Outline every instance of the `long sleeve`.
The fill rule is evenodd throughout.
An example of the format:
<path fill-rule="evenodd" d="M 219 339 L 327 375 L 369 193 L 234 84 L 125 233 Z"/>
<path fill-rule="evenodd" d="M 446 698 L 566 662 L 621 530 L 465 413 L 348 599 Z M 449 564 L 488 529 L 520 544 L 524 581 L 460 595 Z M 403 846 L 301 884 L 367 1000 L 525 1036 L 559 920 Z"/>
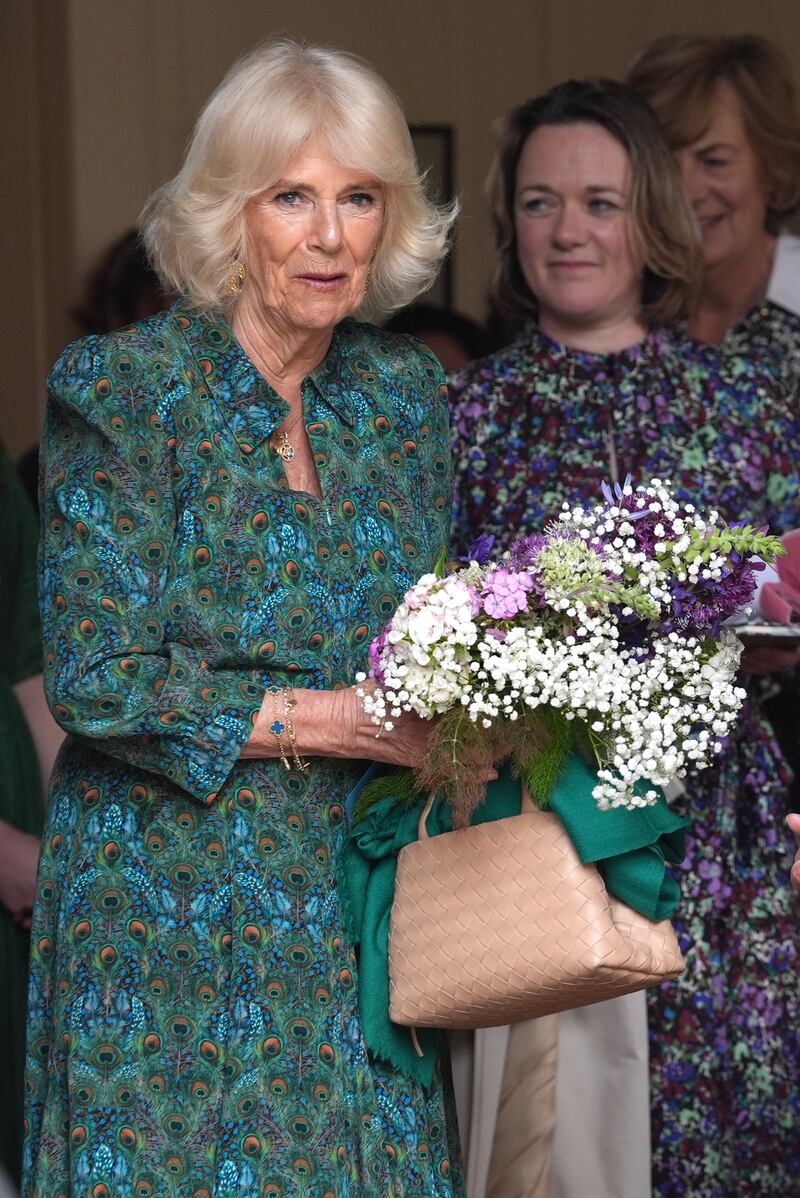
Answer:
<path fill-rule="evenodd" d="M 758 434 L 765 479 L 766 519 L 773 533 L 779 534 L 800 526 L 800 408 L 797 401 L 797 381 L 781 362 L 764 378 L 759 379 L 756 386 L 758 410 L 754 422 Z"/>
<path fill-rule="evenodd" d="M 167 777 L 202 802 L 210 802 L 229 774 L 249 734 L 265 688 L 260 672 L 212 668 L 181 626 L 180 588 L 166 594 L 172 571 L 176 526 L 168 408 L 149 378 L 145 362 L 138 367 L 103 341 L 93 338 L 69 348 L 57 364 L 49 380 L 50 399 L 43 451 L 46 470 L 40 572 L 46 686 L 53 713 L 66 732 L 95 741 L 106 754 Z"/>
<path fill-rule="evenodd" d="M 718 502 L 727 519 L 760 519 L 767 522 L 772 533 L 779 534 L 800 524 L 800 419 L 793 405 L 781 363 L 773 355 L 754 346 L 749 353 L 729 352 L 702 346 L 688 376 L 691 386 L 703 396 L 709 415 L 705 431 L 707 468 L 724 456 L 726 480 L 720 484 Z"/>

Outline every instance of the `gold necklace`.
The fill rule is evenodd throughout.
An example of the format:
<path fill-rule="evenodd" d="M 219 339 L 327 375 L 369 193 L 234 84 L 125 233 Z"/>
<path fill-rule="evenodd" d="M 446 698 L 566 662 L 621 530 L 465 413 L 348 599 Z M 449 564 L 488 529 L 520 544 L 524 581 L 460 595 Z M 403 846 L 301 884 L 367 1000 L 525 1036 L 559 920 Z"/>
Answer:
<path fill-rule="evenodd" d="M 303 414 L 302 406 L 300 411 L 293 421 L 284 429 L 277 429 L 273 436 L 281 439 L 273 444 L 273 450 L 285 462 L 290 462 L 294 459 L 296 451 L 289 439 L 289 434 L 298 423 Z"/>

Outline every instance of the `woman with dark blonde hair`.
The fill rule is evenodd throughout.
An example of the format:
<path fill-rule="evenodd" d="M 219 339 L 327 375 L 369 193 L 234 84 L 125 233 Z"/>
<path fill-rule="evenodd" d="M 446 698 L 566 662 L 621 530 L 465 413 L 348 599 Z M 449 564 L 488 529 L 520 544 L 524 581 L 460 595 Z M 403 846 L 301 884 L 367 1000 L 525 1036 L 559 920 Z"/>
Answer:
<path fill-rule="evenodd" d="M 521 534 L 539 532 L 564 502 L 579 503 L 597 494 L 604 480 L 670 478 L 680 499 L 720 511 L 726 520 L 752 520 L 780 531 L 795 524 L 800 490 L 800 430 L 785 401 L 778 369 L 770 362 L 741 357 L 692 341 L 677 323 L 691 312 L 703 266 L 695 223 L 675 162 L 653 114 L 631 89 L 615 81 L 570 81 L 512 111 L 505 120 L 488 187 L 499 253 L 493 295 L 500 308 L 530 323 L 513 344 L 457 374 L 451 387 L 455 433 L 455 538 L 461 553 L 480 534 L 493 533 L 499 549 Z M 561 1016 L 556 1092 L 555 1169 L 549 1197 L 638 1198 L 650 1191 L 647 1062 L 631 1025 L 637 1018 L 645 1044 L 645 1005 L 619 1001 Z M 724 887 L 744 924 L 753 913 L 747 883 L 728 882 L 728 864 L 708 850 L 715 842 L 708 829 L 738 821 L 748 852 L 748 877 L 776 870 L 776 854 L 759 833 L 763 813 L 783 795 L 784 767 L 761 713 L 758 686 L 752 686 L 737 731 L 713 768 L 685 780 L 695 831 L 686 865 L 687 889 L 706 890 L 710 906 Z M 518 1101 L 528 1077 L 527 1024 L 512 1028 L 488 1193 L 549 1193 L 546 1175 L 537 1189 L 529 1182 L 536 1168 Z M 720 944 L 715 937 L 713 961 L 697 958 L 685 934 L 682 943 L 689 956 L 685 997 L 674 1015 L 688 1029 L 711 1024 L 708 1007 L 721 1008 L 722 997 L 706 979 L 717 970 Z M 769 931 L 762 917 L 760 951 L 766 955 L 741 982 L 754 1009 L 742 1018 L 759 1023 L 755 988 L 800 932 L 783 924 Z M 713 1085 L 697 1062 L 698 1109 Z M 735 1192 L 708 1171 L 707 1197 Z M 720 1155 L 713 1136 L 705 1146 L 706 1160 Z M 707 1169 L 697 1155 L 685 1170 Z M 662 1033 L 657 1020 L 651 1028 L 656 1046 Z M 566 1094 L 572 1118 L 561 1117 Z M 553 1083 L 539 1069 L 540 1088 Z M 720 1035 L 728 1036 L 731 1025 L 719 1022 Z"/>
<path fill-rule="evenodd" d="M 710 38 L 675 35 L 658 38 L 639 54 L 628 71 L 628 82 L 652 107 L 676 156 L 700 229 L 704 261 L 702 285 L 690 318 L 691 333 L 705 341 L 729 343 L 746 350 L 754 345 L 770 346 L 788 358 L 796 386 L 800 387 L 800 239 L 786 232 L 786 223 L 800 208 L 800 118 L 791 66 L 779 48 L 764 38 L 749 34 L 733 37 Z"/>
<path fill-rule="evenodd" d="M 798 1156 L 794 1131 L 800 1117 L 800 959 L 796 907 L 789 888 L 793 844 L 784 818 L 798 803 L 800 707 L 796 674 L 778 672 L 795 664 L 797 655 L 762 650 L 761 667 L 773 671 L 763 706 L 782 748 L 752 759 L 749 776 L 756 786 L 731 793 L 732 802 L 698 821 L 690 855 L 703 862 L 703 871 L 686 873 L 680 917 L 694 954 L 684 978 L 651 994 L 654 1161 L 659 1194 L 701 1197 L 736 1191 L 744 1174 L 754 1198 L 795 1192 Z M 675 155 L 701 234 L 704 264 L 701 288 L 688 323 L 693 334 L 740 352 L 767 352 L 779 362 L 795 412 L 800 411 L 800 239 L 786 232 L 786 223 L 800 208 L 800 118 L 790 64 L 776 45 L 756 35 L 714 38 L 679 35 L 660 38 L 644 48 L 630 68 L 627 81 L 651 106 Z M 690 970 L 693 959 L 714 968 Z M 796 774 L 793 784 L 787 774 L 787 760 Z M 792 488 L 794 480 L 787 476 L 779 486 Z M 796 508 L 790 522 L 800 524 Z"/>

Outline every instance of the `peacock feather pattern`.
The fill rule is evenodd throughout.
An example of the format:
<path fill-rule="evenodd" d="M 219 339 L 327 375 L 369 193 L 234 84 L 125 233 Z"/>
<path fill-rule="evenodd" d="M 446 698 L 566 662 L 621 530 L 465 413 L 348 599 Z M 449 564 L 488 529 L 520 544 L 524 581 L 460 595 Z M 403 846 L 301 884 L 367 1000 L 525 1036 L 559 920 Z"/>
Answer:
<path fill-rule="evenodd" d="M 303 384 L 305 418 L 324 498 L 292 492 L 268 440 L 287 408 L 258 375 L 223 319 L 176 308 L 149 321 L 68 347 L 51 374 L 41 575 L 48 690 L 55 713 L 70 734 L 53 776 L 32 943 L 25 1194 L 30 1198 L 301 1198 L 455 1198 L 462 1194 L 458 1149 L 440 1075 L 429 1089 L 414 1085 L 367 1057 L 358 1021 L 358 965 L 345 932 L 334 879 L 347 797 L 364 763 L 316 759 L 306 776 L 271 760 L 238 760 L 267 685 L 285 683 L 315 688 L 349 685 L 365 663 L 367 649 L 409 585 L 432 566 L 447 540 L 451 489 L 446 402 L 439 365 L 419 344 L 350 321 L 337 328 L 327 359 Z"/>

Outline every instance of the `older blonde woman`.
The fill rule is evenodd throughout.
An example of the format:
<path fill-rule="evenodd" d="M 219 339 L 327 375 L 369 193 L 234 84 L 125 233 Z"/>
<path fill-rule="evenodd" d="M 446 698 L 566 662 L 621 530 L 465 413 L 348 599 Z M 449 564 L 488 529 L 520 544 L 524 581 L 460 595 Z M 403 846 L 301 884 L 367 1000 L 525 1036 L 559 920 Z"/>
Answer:
<path fill-rule="evenodd" d="M 26 1192 L 44 1198 L 66 1195 L 282 1196 L 458 1196 L 462 1183 L 441 1079 L 429 1089 L 414 1086 L 367 1057 L 359 1024 L 357 967 L 338 903 L 335 870 L 347 796 L 363 769 L 360 758 L 413 763 L 424 748 L 428 725 L 408 718 L 383 740 L 363 715 L 352 685 L 370 642 L 409 585 L 433 564 L 447 541 L 450 495 L 446 405 L 438 362 L 417 344 L 347 319 L 359 308 L 404 304 L 429 282 L 444 252 L 452 214 L 434 209 L 423 195 L 403 114 L 391 92 L 367 66 L 347 54 L 280 41 L 263 46 L 235 65 L 200 116 L 184 167 L 145 209 L 144 236 L 165 284 L 183 297 L 172 309 L 143 323 L 69 346 L 50 375 L 43 562 L 47 680 L 54 713 L 70 735 L 54 778 L 33 935 Z"/>
<path fill-rule="evenodd" d="M 800 239 L 789 234 L 783 226 L 800 207 L 800 119 L 791 63 L 776 45 L 754 34 L 729 37 L 664 36 L 645 46 L 630 67 L 628 81 L 652 107 L 677 158 L 686 190 L 695 212 L 702 240 L 704 268 L 701 290 L 689 321 L 694 335 L 703 340 L 720 343 L 730 337 L 737 345 L 770 344 L 789 357 L 795 377 L 800 376 Z"/>

